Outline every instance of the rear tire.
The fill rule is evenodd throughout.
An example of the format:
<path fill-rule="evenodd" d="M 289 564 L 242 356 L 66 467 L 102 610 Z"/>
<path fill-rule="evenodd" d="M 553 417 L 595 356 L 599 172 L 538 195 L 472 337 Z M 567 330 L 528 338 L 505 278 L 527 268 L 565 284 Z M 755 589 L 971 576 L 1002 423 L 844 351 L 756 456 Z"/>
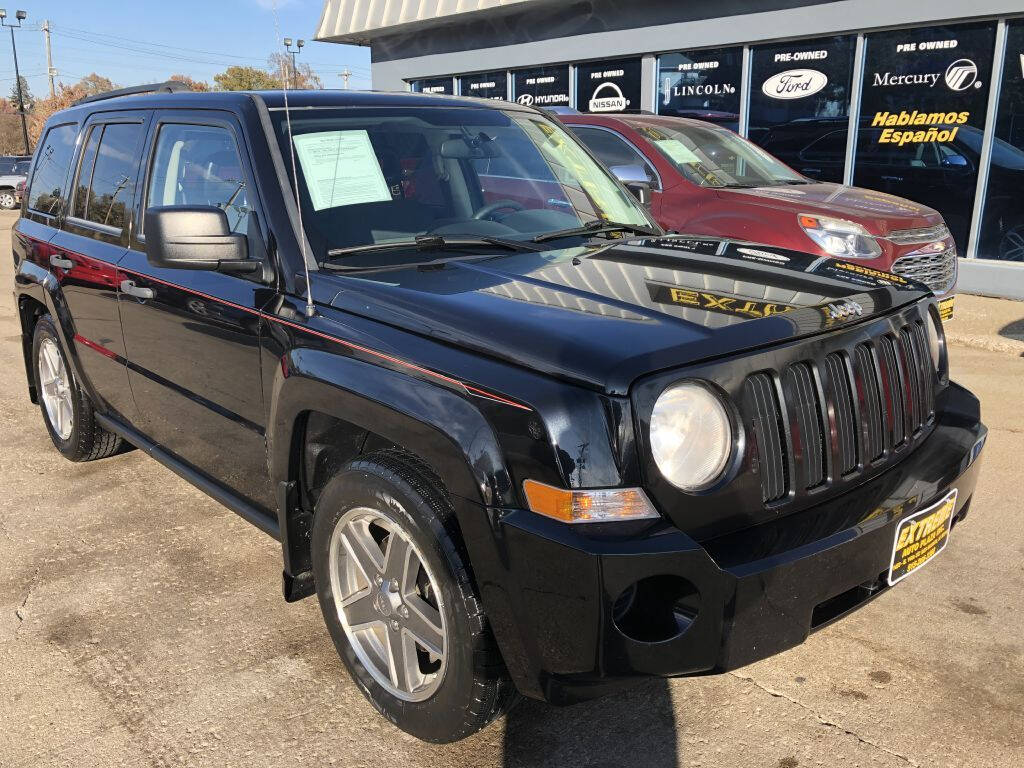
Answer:
<path fill-rule="evenodd" d="M 99 425 L 91 402 L 77 381 L 60 343 L 56 328 L 50 315 L 45 315 L 38 320 L 34 330 L 32 354 L 34 383 L 45 425 L 55 446 L 67 459 L 77 462 L 91 461 L 111 456 L 119 452 L 126 445 L 120 436 L 113 434 Z"/>
<path fill-rule="evenodd" d="M 311 540 L 314 575 L 321 609 L 335 646 L 357 685 L 378 711 L 404 731 L 423 740 L 438 743 L 455 742 L 485 727 L 519 699 L 508 675 L 471 580 L 467 558 L 455 524 L 452 503 L 434 473 L 415 457 L 401 451 L 381 451 L 353 461 L 328 482 L 317 503 Z M 390 553 L 402 545 L 408 549 L 400 579 L 391 579 Z M 430 635 L 415 618 L 429 614 L 436 642 L 420 644 L 419 637 Z M 402 658 L 415 660 L 400 672 Z M 404 582 L 417 585 L 408 593 Z"/>
<path fill-rule="evenodd" d="M 14 210 L 17 206 L 17 200 L 13 191 L 11 190 L 2 190 L 0 193 L 0 209 L 7 210 Z"/>

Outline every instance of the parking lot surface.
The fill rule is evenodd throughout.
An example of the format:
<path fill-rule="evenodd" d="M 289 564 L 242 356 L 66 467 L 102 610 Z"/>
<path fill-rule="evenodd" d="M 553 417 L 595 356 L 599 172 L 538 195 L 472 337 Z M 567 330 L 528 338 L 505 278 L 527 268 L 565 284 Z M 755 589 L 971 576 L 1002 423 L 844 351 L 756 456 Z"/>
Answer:
<path fill-rule="evenodd" d="M 6 288 L 0 317 L 0 766 L 402 766 L 445 767 L 550 766 L 589 768 L 867 766 L 1024 766 L 1024 492 L 1024 358 L 998 344 L 952 345 L 953 376 L 979 394 L 990 436 L 971 514 L 936 561 L 850 617 L 816 634 L 795 650 L 724 676 L 644 683 L 626 694 L 563 710 L 525 701 L 505 719 L 460 744 L 423 745 L 382 720 L 358 692 L 337 657 L 313 599 L 288 606 L 280 597 L 280 549 L 276 543 L 139 451 L 89 464 L 70 464 L 52 448 L 37 407 L 28 402 L 18 323 Z M 0 285 L 11 286 L 10 232 L 15 214 L 0 213 Z M 1024 329 L 1024 303 L 999 302 L 999 310 Z M 977 313 L 985 300 L 968 299 L 964 305 Z"/>

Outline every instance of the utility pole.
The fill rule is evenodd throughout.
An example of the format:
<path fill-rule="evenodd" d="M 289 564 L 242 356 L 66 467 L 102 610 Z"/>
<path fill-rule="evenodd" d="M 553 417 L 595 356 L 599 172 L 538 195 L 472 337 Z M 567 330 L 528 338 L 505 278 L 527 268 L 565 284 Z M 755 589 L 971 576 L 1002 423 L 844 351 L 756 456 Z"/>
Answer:
<path fill-rule="evenodd" d="M 49 84 L 50 98 L 55 97 L 55 78 L 57 74 L 57 70 L 53 65 L 52 57 L 51 40 L 50 34 L 51 30 L 48 20 L 44 20 L 42 26 L 42 30 L 44 34 L 45 42 L 45 46 Z"/>
<path fill-rule="evenodd" d="M 0 8 L 0 26 L 10 27 L 14 61 L 18 101 L 21 118 L 25 155 L 31 154 L 27 129 L 27 123 L 24 104 L 24 97 L 18 63 L 14 32 L 15 28 L 21 28 L 21 22 L 27 18 L 27 13 L 22 10 L 17 10 L 15 16 L 18 24 L 10 24 L 6 22 L 7 14 L 5 9 Z"/>
<path fill-rule="evenodd" d="M 340 76 L 343 80 L 343 86 L 345 90 L 349 90 L 349 79 L 352 73 L 347 67 L 340 73 Z"/>

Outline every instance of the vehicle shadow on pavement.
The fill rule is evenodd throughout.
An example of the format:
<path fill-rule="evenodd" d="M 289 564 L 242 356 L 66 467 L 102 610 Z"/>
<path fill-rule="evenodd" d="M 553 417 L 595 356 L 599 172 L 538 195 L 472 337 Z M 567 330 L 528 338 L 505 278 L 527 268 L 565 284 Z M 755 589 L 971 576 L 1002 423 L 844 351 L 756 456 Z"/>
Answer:
<path fill-rule="evenodd" d="M 531 700 L 522 701 L 508 713 L 504 738 L 504 768 L 538 768 L 542 766 L 584 768 L 677 768 L 677 731 L 668 680 L 649 680 L 621 694 L 569 707 L 557 708 Z"/>
<path fill-rule="evenodd" d="M 1024 342 L 1024 318 L 1009 323 L 999 330 L 999 335 L 1002 337 Z M 1020 355 L 1024 358 L 1024 352 Z"/>

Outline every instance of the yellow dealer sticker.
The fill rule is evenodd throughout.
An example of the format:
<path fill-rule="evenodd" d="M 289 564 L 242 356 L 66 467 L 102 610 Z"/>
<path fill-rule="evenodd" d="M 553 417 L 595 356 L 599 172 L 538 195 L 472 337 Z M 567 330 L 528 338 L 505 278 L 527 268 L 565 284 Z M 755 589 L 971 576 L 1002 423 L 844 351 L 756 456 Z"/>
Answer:
<path fill-rule="evenodd" d="M 897 528 L 888 580 L 891 586 L 914 572 L 941 552 L 947 545 L 957 498 L 957 490 L 953 489 L 947 496 L 935 504 L 902 520 Z"/>
<path fill-rule="evenodd" d="M 942 320 L 945 321 L 952 319 L 954 310 L 955 296 L 951 296 L 939 301 L 938 304 L 939 313 Z"/>

